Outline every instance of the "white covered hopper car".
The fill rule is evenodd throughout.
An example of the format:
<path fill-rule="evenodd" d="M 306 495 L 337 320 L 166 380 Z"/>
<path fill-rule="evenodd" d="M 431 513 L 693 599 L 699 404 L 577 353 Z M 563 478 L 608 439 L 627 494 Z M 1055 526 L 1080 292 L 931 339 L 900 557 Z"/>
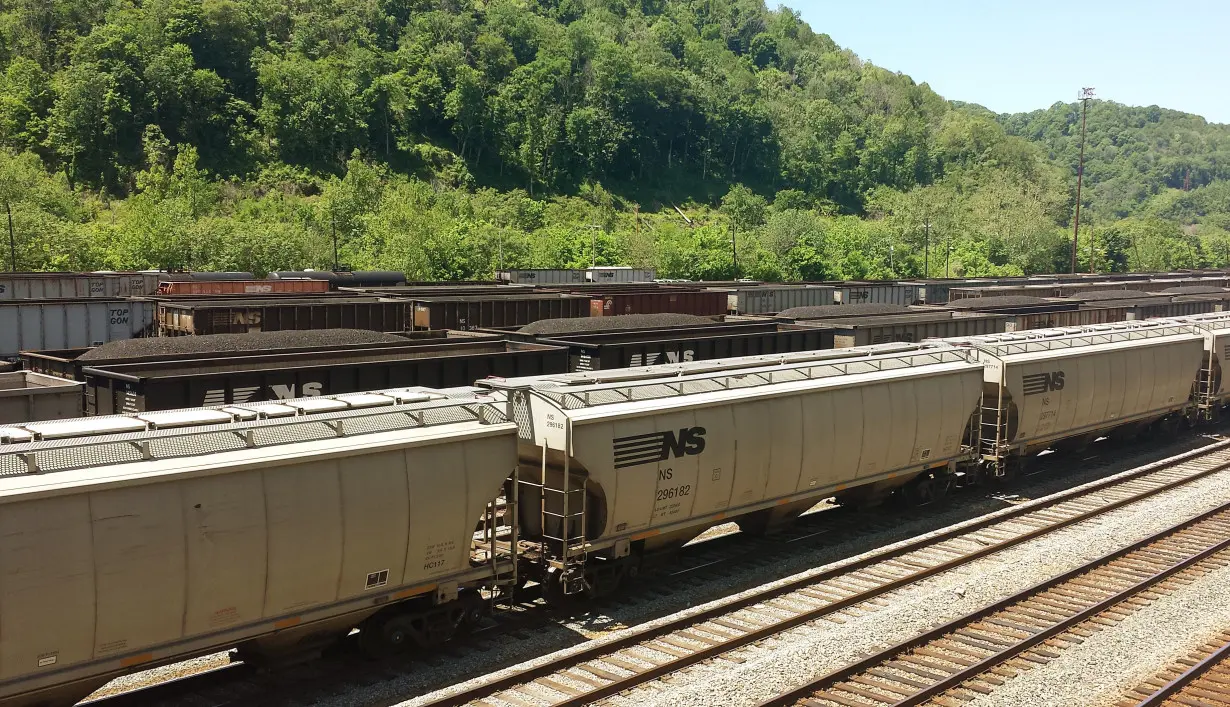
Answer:
<path fill-rule="evenodd" d="M 514 572 L 509 558 L 475 558 L 475 529 L 512 470 L 517 430 L 496 407 L 477 398 L 409 389 L 252 405 L 34 423 L 0 431 L 9 442 L 0 455 L 0 702 L 7 704 L 71 704 L 116 675 L 235 646 L 250 659 L 316 649 L 362 624 L 373 645 L 446 638 L 464 618 L 482 614 L 475 588 Z"/>
<path fill-rule="evenodd" d="M 861 492 L 889 489 L 947 471 L 971 455 L 982 386 L 982 367 L 971 361 L 967 351 L 941 346 L 914 346 L 899 352 L 846 356 L 832 352 L 738 359 L 597 373 L 579 373 L 480 383 L 508 395 L 509 417 L 520 424 L 521 532 L 528 538 L 541 538 L 546 588 L 568 594 L 581 589 L 610 588 L 649 551 L 683 544 L 713 525 L 730 520 L 763 528 L 799 514 L 821 499 L 857 488 Z"/>
<path fill-rule="evenodd" d="M 1192 327 L 1163 321 L 1142 326 L 1096 326 L 1074 331 L 1050 330 L 944 340 L 968 347 L 982 365 L 985 380 L 981 434 L 982 458 L 996 476 L 1014 471 L 1030 455 L 1061 443 L 1080 447 L 1113 430 L 1131 435 L 1160 420 L 1174 425 L 1192 410 L 1195 381 L 1201 376 L 1205 337 Z"/>

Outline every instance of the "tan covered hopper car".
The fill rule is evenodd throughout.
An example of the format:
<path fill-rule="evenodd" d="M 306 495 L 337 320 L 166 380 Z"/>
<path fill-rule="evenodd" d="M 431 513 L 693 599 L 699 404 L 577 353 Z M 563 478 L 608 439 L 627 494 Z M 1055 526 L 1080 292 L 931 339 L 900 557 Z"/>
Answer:
<path fill-rule="evenodd" d="M 1190 327 L 1204 337 L 1204 352 L 1199 378 L 1193 391 L 1193 399 L 1204 419 L 1216 420 L 1220 418 L 1222 409 L 1230 400 L 1230 390 L 1227 385 L 1225 371 L 1230 362 L 1230 312 L 1214 312 L 1167 320 L 1144 320 L 1125 323 L 1124 328 L 1146 328 L 1175 325 Z"/>
<path fill-rule="evenodd" d="M 359 624 L 370 641 L 442 637 L 476 609 L 472 587 L 514 570 L 511 562 L 475 554 L 475 529 L 512 470 L 517 429 L 490 403 L 454 390 L 451 397 L 419 388 L 270 403 L 37 423 L 0 428 L 0 556 L 6 564 L 0 580 L 0 702 L 16 705 L 73 702 L 117 675 L 236 646 L 248 660 L 338 638 Z"/>
<path fill-rule="evenodd" d="M 965 352 L 951 347 L 898 346 L 898 353 L 846 350 L 720 360 L 668 366 L 481 382 L 508 395 L 511 418 L 521 426 L 521 533 L 544 540 L 542 551 L 553 570 L 544 578 L 549 592 L 599 591 L 613 584 L 646 553 L 677 546 L 717 523 L 733 520 L 756 527 L 793 517 L 829 495 L 889 490 L 946 469 L 975 450 L 964 444 L 976 424 L 983 370 Z"/>
<path fill-rule="evenodd" d="M 984 367 L 985 381 L 981 436 L 982 457 L 997 476 L 1017 469 L 1026 456 L 1064 441 L 1081 446 L 1114 429 L 1131 434 L 1162 418 L 1176 419 L 1190 410 L 1193 385 L 1200 375 L 1204 344 L 1202 335 L 1189 327 L 1167 321 L 1155 326 L 1103 325 L 1075 331 L 1040 330 L 945 341 L 969 347 Z"/>

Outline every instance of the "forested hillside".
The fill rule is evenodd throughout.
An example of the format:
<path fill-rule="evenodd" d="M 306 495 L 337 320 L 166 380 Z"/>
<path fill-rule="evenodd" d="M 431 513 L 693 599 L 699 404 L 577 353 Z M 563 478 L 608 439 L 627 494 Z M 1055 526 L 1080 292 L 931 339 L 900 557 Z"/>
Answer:
<path fill-rule="evenodd" d="M 910 78 L 866 63 L 787 10 L 768 11 L 760 0 L 456 0 L 430 4 L 412 0 L 14 0 L 0 7 L 0 197 L 12 221 L 20 269 L 181 267 L 255 270 L 332 266 L 334 238 L 344 267 L 404 269 L 416 277 L 484 277 L 503 266 L 652 265 L 667 277 L 714 278 L 736 275 L 730 242 L 734 233 L 740 276 L 796 279 L 923 275 L 929 234 L 931 275 L 973 275 L 1064 270 L 1068 261 L 1079 119 L 1074 104 L 1011 117 L 948 101 Z M 1164 268 L 1230 263 L 1230 191 L 1225 180 L 1230 128 L 1171 111 L 1098 102 L 1091 107 L 1085 212 L 1098 269 Z"/>

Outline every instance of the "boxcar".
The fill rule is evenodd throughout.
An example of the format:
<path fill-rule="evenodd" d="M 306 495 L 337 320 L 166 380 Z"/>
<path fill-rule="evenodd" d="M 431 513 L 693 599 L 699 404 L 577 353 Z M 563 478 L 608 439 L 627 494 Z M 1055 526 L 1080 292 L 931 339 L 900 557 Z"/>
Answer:
<path fill-rule="evenodd" d="M 586 269 L 585 278 L 587 282 L 611 284 L 612 283 L 631 283 L 654 282 L 656 273 L 653 269 L 607 266 L 597 266 Z"/>
<path fill-rule="evenodd" d="M 842 304 L 880 303 L 907 306 L 922 301 L 921 290 L 919 285 L 888 282 L 859 282 L 851 281 L 836 285 L 834 293 L 836 302 Z"/>
<path fill-rule="evenodd" d="M 549 284 L 553 285 L 568 284 L 580 284 L 587 281 L 586 270 L 550 269 L 508 269 L 497 272 L 497 280 L 504 282 L 516 284 Z"/>
<path fill-rule="evenodd" d="M 817 285 L 752 285 L 716 288 L 712 289 L 728 292 L 728 312 L 735 314 L 762 314 L 775 313 L 796 307 L 825 306 L 834 304 L 834 290 L 833 286 Z"/>

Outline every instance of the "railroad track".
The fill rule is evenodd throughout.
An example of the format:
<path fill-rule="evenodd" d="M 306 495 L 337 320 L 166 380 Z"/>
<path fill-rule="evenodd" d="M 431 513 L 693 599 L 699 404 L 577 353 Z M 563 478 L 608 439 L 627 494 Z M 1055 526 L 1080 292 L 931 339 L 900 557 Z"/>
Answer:
<path fill-rule="evenodd" d="M 1230 704 L 1230 630 L 1225 630 L 1197 650 L 1183 658 L 1133 690 L 1129 695 L 1117 703 L 1118 707 L 1216 707 Z"/>
<path fill-rule="evenodd" d="M 821 573 L 807 576 L 576 651 L 551 663 L 513 672 L 433 701 L 429 707 L 506 704 L 569 707 L 588 704 L 641 687 L 690 666 L 718 657 L 740 663 L 736 650 L 820 619 L 839 623 L 885 603 L 885 595 L 926 578 L 961 567 L 981 558 L 1230 468 L 1230 442 L 1219 443 L 1149 465 L 1120 476 L 1064 492 L 1038 502 L 1018 506 L 872 554 Z"/>
<path fill-rule="evenodd" d="M 1118 622 L 1176 585 L 1230 564 L 1230 503 L 1166 530 L 870 656 L 761 703 L 760 707 L 786 707 L 797 704 L 809 707 L 907 707 L 927 703 L 953 707 L 990 691 L 1020 673 L 1059 657 L 1058 651 Z"/>
<path fill-rule="evenodd" d="M 520 596 L 517 607 L 474 635 L 426 655 L 411 654 L 375 661 L 362 658 L 346 645 L 323 660 L 275 671 L 256 671 L 242 662 L 147 684 L 89 700 L 91 707 L 118 707 L 162 705 L 264 705 L 312 702 L 312 690 L 329 693 L 376 684 L 416 672 L 437 672 L 443 663 L 534 635 L 545 626 L 574 618 L 568 611 L 551 610 L 535 603 L 533 595 Z M 640 582 L 620 594 L 585 605 L 585 609 L 598 612 L 617 607 L 616 611 L 676 593 L 693 584 L 725 580 L 733 567 L 745 568 L 771 565 L 822 536 L 828 545 L 887 531 L 890 537 L 916 517 L 926 519 L 942 514 L 933 506 L 915 509 L 893 509 L 891 517 L 877 511 L 861 512 L 838 508 L 807 515 L 781 533 L 766 538 L 734 533 L 683 548 L 678 564 L 663 566 L 644 574 Z M 1065 471 L 1122 465 L 1154 451 L 1142 452 L 1117 453 L 1094 461 L 1074 457 L 1059 459 L 1034 476 L 1038 481 L 1019 480 L 1014 486 L 1030 487 L 1058 485 Z M 1221 447 L 1230 442 L 1209 445 L 1136 469 L 1136 476 Z M 747 584 L 721 590 L 730 594 L 755 585 Z M 756 584 L 772 580 L 761 578 Z"/>

